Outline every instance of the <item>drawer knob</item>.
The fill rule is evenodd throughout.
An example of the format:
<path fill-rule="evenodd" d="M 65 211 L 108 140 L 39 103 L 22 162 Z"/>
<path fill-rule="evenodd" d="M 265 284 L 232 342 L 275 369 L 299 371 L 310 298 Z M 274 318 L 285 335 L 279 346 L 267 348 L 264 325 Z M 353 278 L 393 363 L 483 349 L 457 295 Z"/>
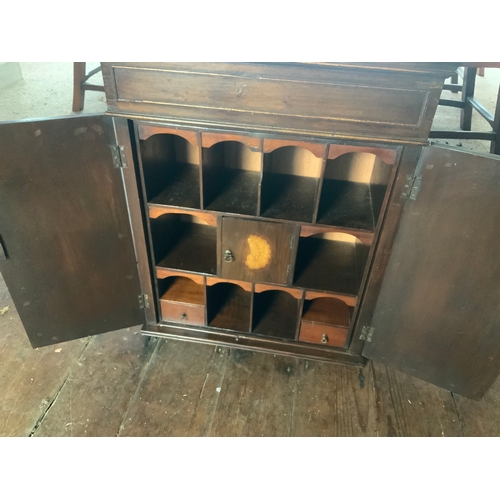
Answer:
<path fill-rule="evenodd" d="M 187 314 L 184 312 L 183 312 L 180 317 L 181 321 L 186 321 L 188 318 Z"/>
<path fill-rule="evenodd" d="M 225 250 L 224 255 L 224 261 L 229 263 L 235 261 L 234 256 L 230 250 Z"/>
<path fill-rule="evenodd" d="M 321 339 L 321 343 L 325 343 L 324 344 L 328 343 L 328 339 L 329 341 L 327 334 L 323 334 Z"/>

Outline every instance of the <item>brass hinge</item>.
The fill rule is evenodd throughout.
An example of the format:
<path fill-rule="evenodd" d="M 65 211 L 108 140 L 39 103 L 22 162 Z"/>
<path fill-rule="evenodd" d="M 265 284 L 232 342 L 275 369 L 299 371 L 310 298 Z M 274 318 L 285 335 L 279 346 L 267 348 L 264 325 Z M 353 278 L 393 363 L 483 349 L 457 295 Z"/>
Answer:
<path fill-rule="evenodd" d="M 139 306 L 141 309 L 148 308 L 149 308 L 149 299 L 147 294 L 142 294 L 138 295 Z"/>
<path fill-rule="evenodd" d="M 359 338 L 360 340 L 364 340 L 367 342 L 371 342 L 373 337 L 374 329 L 374 327 L 364 326 L 362 330 L 361 334 Z"/>
<path fill-rule="evenodd" d="M 113 162 L 114 167 L 120 169 L 127 168 L 127 166 L 125 154 L 125 150 L 124 146 L 118 145 L 112 145 L 110 146 Z"/>
<path fill-rule="evenodd" d="M 401 197 L 405 199 L 409 198 L 412 200 L 416 200 L 422 184 L 422 176 L 415 176 L 407 175 L 407 180 L 404 187 Z"/>

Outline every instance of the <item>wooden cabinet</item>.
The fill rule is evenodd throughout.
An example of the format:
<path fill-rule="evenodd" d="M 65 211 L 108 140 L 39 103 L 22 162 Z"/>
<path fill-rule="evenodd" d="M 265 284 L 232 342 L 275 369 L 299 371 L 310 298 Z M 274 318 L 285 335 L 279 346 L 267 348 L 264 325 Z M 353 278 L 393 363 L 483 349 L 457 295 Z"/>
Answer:
<path fill-rule="evenodd" d="M 500 159 L 427 145 L 427 138 L 444 79 L 453 73 L 454 64 L 258 64 L 104 63 L 103 69 L 110 116 L 89 116 L 0 124 L 0 268 L 34 347 L 143 323 L 142 333 L 357 365 L 371 358 L 466 396 L 479 399 L 500 372 L 500 262 L 495 252 L 500 243 Z"/>

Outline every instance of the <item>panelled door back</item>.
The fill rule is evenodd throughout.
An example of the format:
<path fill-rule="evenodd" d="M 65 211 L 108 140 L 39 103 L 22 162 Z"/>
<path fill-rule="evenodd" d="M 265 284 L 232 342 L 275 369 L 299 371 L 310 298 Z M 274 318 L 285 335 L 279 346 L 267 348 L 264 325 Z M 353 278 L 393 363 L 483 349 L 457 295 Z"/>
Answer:
<path fill-rule="evenodd" d="M 0 268 L 32 345 L 37 347 L 143 323 L 143 313 L 139 306 L 140 285 L 120 170 L 114 167 L 110 147 L 115 142 L 111 118 L 102 116 L 86 116 L 0 124 L 0 235 L 5 259 L 0 259 Z"/>
<path fill-rule="evenodd" d="M 373 333 L 371 342 L 365 342 L 363 355 L 462 395 L 476 399 L 480 398 L 496 378 L 500 370 L 500 161 L 495 156 L 479 156 L 445 148 L 428 147 L 423 150 L 416 173 L 417 180 L 405 207 L 372 322 Z"/>

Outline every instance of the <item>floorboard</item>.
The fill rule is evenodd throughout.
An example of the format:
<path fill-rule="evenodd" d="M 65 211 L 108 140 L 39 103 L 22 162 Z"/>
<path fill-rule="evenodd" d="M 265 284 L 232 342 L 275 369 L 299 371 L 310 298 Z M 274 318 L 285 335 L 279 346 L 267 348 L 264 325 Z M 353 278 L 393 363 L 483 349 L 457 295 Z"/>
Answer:
<path fill-rule="evenodd" d="M 360 378 L 361 369 L 321 362 L 300 360 L 298 364 L 297 391 L 291 435 L 313 437 L 371 436 L 376 435 L 376 420 L 372 379 L 371 364 L 363 369 L 363 374 Z"/>
<path fill-rule="evenodd" d="M 373 383 L 375 394 L 376 422 L 376 435 L 381 436 L 417 437 L 427 437 L 462 436 L 462 430 L 452 394 L 445 390 L 377 363 L 372 363 L 373 377 Z"/>
<path fill-rule="evenodd" d="M 227 350 L 207 345 L 178 341 L 170 341 L 160 340 L 125 416 L 119 435 L 124 436 L 206 436 L 209 430 L 219 395 L 220 384 L 224 374 L 227 355 Z"/>
<path fill-rule="evenodd" d="M 30 436 L 56 397 L 69 375 L 71 369 L 78 361 L 87 346 L 88 339 L 81 339 L 44 348 L 32 349 L 17 312 L 9 295 L 3 279 L 0 274 L 0 378 L 1 382 L 0 401 L 0 436 Z"/>
<path fill-rule="evenodd" d="M 458 395 L 454 394 L 455 402 L 464 436 L 479 437 L 489 436 L 494 437 L 500 437 L 500 379 L 499 377 L 480 401 L 474 401 Z"/>
<path fill-rule="evenodd" d="M 227 366 L 222 384 L 216 411 L 209 435 L 214 436 L 289 436 L 292 422 L 296 383 L 297 360 L 295 358 L 258 353 L 244 350 L 231 349 L 227 361 Z"/>
<path fill-rule="evenodd" d="M 34 436 L 106 436 L 113 437 L 117 435 L 129 403 L 135 392 L 142 373 L 150 358 L 156 341 L 145 343 L 146 338 L 139 334 L 140 327 L 121 330 L 92 338 L 82 356 L 74 366 L 54 403 L 41 422 Z"/>

